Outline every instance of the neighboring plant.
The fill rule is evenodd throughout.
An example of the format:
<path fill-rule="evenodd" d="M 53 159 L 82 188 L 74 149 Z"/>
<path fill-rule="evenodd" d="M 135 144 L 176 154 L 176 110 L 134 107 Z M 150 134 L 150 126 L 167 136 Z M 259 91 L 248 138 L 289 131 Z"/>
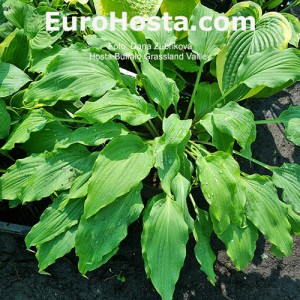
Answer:
<path fill-rule="evenodd" d="M 255 121 L 252 112 L 241 105 L 242 101 L 254 96 L 268 97 L 300 80 L 300 51 L 295 48 L 288 48 L 289 43 L 297 48 L 299 40 L 299 20 L 290 15 L 272 12 L 263 15 L 260 6 L 252 2 L 237 3 L 227 12 L 227 16 L 252 15 L 256 20 L 256 31 L 217 32 L 190 31 L 185 42 L 192 45 L 193 53 L 200 57 L 200 62 L 190 58 L 192 53 L 171 48 L 177 42 L 175 32 L 144 32 L 122 31 L 118 26 L 115 32 L 84 32 L 85 43 L 81 38 L 82 33 L 70 34 L 61 32 L 49 33 L 45 31 L 45 11 L 54 11 L 53 7 L 35 7 L 16 0 L 9 0 L 4 3 L 0 19 L 11 23 L 13 30 L 0 46 L 0 138 L 4 140 L 1 153 L 9 158 L 18 154 L 19 158 L 0 179 L 0 198 L 8 201 L 11 207 L 51 197 L 54 201 L 46 210 L 26 238 L 27 248 L 36 247 L 40 272 L 73 249 L 79 258 L 79 271 L 84 275 L 106 263 L 117 251 L 122 240 L 126 237 L 128 226 L 142 216 L 144 225 L 141 240 L 146 273 L 163 299 L 171 299 L 185 258 L 187 241 L 192 238 L 196 241 L 195 256 L 213 285 L 216 281 L 214 267 L 216 256 L 211 247 L 210 241 L 213 231 L 225 245 L 229 256 L 238 270 L 244 269 L 253 258 L 259 231 L 272 243 L 272 251 L 276 256 L 290 255 L 293 242 L 291 234 L 300 234 L 300 165 L 269 166 L 251 157 L 251 146 L 256 137 L 256 124 L 283 123 L 289 140 L 300 146 L 300 107 L 292 106 L 276 119 Z M 272 176 L 244 173 L 240 168 L 237 157 L 242 157 L 265 168 Z M 131 62 L 137 73 L 135 78 L 120 68 L 118 62 L 110 52 L 101 48 L 113 50 L 132 58 Z M 142 200 L 141 193 L 145 180 L 150 181 L 157 175 L 161 183 L 155 196 L 147 202 Z M 203 15 L 217 18 L 220 14 L 198 3 L 192 15 L 189 25 L 194 26 Z M 184 59 L 164 60 L 162 56 L 181 53 Z M 201 189 L 205 199 L 193 197 L 192 189 Z M 159 54 L 160 61 L 146 59 L 147 53 L 152 58 Z M 148 49 L 148 43 L 156 44 L 156 49 Z M 283 190 L 282 197 L 278 196 L 277 190 Z M 195 78 L 195 84 L 190 84 L 191 78 Z"/>

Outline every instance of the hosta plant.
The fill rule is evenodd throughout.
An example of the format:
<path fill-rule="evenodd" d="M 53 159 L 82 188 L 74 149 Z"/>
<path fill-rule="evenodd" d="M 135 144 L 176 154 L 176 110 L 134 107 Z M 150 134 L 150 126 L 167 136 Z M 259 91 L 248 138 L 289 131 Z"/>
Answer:
<path fill-rule="evenodd" d="M 195 239 L 195 256 L 211 283 L 215 284 L 214 264 L 216 256 L 211 247 L 211 234 L 215 234 L 225 245 L 229 256 L 238 270 L 244 269 L 253 258 L 259 232 L 272 244 L 272 252 L 279 257 L 291 254 L 292 234 L 300 234 L 300 167 L 296 164 L 269 166 L 252 157 L 251 146 L 256 137 L 256 126 L 267 123 L 284 123 L 287 139 L 300 146 L 300 107 L 292 106 L 274 120 L 255 120 L 252 112 L 243 106 L 243 101 L 252 97 L 268 97 L 300 80 L 299 21 L 291 15 L 272 12 L 263 14 L 260 6 L 252 1 L 235 4 L 226 14 L 229 18 L 242 15 L 255 17 L 257 30 L 217 31 L 189 31 L 187 38 L 179 43 L 191 44 L 191 50 L 178 50 L 176 32 L 123 31 L 117 26 L 116 31 L 94 32 L 90 29 L 79 33 L 45 32 L 44 14 L 59 7 L 41 6 L 37 7 L 15 0 L 8 0 L 1 5 L 0 16 L 3 24 L 9 23 L 12 31 L 0 45 L 0 115 L 1 159 L 17 159 L 0 178 L 0 197 L 13 207 L 49 198 L 52 202 L 26 237 L 26 247 L 36 251 L 40 272 L 46 272 L 48 266 L 75 248 L 79 271 L 84 275 L 102 266 L 117 252 L 130 224 L 141 218 L 143 225 L 141 244 L 146 273 L 163 299 L 171 299 L 186 255 L 186 245 L 189 239 Z M 239 156 L 264 167 L 269 175 L 247 174 L 240 168 L 238 161 Z M 189 26 L 196 25 L 202 15 L 217 18 L 220 14 L 198 3 L 193 11 Z M 155 195 L 148 201 L 140 196 L 143 187 L 152 183 L 154 177 L 159 179 Z M 127 62 L 115 60 L 114 51 L 128 58 Z M 195 190 L 202 191 L 204 197 L 196 196 Z M 78 12 L 68 10 L 70 16 Z"/>

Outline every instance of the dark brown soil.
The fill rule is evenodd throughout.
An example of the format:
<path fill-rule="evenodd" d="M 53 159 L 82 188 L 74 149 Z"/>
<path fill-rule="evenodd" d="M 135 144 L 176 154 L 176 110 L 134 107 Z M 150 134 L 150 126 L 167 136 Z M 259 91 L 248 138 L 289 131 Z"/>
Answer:
<path fill-rule="evenodd" d="M 130 235 L 122 244 L 118 253 L 111 261 L 96 271 L 89 274 L 89 280 L 81 277 L 76 268 L 76 261 L 74 254 L 62 259 L 48 269 L 52 276 L 39 275 L 36 260 L 33 254 L 25 250 L 23 240 L 6 234 L 0 234 L 0 299 L 16 300 L 39 299 L 66 299 L 137 300 L 160 299 L 145 274 L 140 247 L 140 239 L 141 223 L 136 223 L 130 229 Z M 267 299 L 300 299 L 300 237 L 296 238 L 292 256 L 281 260 L 274 258 L 269 251 L 270 245 L 261 237 L 258 243 L 255 258 L 248 268 L 241 272 L 237 272 L 228 258 L 223 246 L 217 239 L 213 239 L 213 248 L 218 255 L 215 269 L 218 279 L 215 288 L 209 283 L 193 256 L 193 243 L 189 243 L 187 250 L 187 258 L 173 299 Z M 260 125 L 257 140 L 253 148 L 253 156 L 269 164 L 280 165 L 284 162 L 295 162 L 300 163 L 300 149 L 296 148 L 284 138 L 282 125 Z M 300 83 L 270 99 L 254 99 L 246 104 L 255 113 L 256 119 L 272 118 L 278 115 L 291 104 L 300 105 Z M 248 172 L 265 172 L 257 167 L 242 161 L 242 168 Z"/>

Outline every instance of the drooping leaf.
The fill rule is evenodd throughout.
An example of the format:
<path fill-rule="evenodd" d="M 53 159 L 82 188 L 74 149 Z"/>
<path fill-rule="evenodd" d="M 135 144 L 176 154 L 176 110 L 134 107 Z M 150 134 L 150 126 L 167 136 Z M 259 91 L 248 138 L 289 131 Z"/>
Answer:
<path fill-rule="evenodd" d="M 280 201 L 277 194 L 277 191 L 272 182 L 267 176 L 252 175 L 242 178 L 246 189 L 246 194 L 247 200 L 245 208 L 246 208 L 246 216 L 265 236 L 271 243 L 278 247 L 279 250 L 287 256 L 291 254 L 291 249 L 293 241 L 290 235 L 290 231 L 291 227 L 287 219 L 288 211 L 287 206 Z"/>
<path fill-rule="evenodd" d="M 1 182 L 1 199 L 11 200 L 20 199 L 24 203 L 42 199 L 42 198 L 50 196 L 53 192 L 65 190 L 69 188 L 73 180 L 85 170 L 85 163 L 88 159 L 90 153 L 87 149 L 79 145 L 73 145 L 66 150 L 62 149 L 51 152 L 45 152 L 41 154 L 34 154 L 23 159 L 17 160 L 16 164 L 10 167 L 7 172 L 0 178 Z"/>
<path fill-rule="evenodd" d="M 291 226 L 291 230 L 293 234 L 300 235 L 300 215 L 294 212 L 294 211 L 291 206 L 288 206 L 288 219 Z"/>
<path fill-rule="evenodd" d="M 286 13 L 282 13 L 283 16 L 287 19 L 291 26 L 292 32 L 292 37 L 289 43 L 297 48 L 298 48 L 300 37 L 300 23 L 299 19 L 295 16 L 291 14 Z"/>
<path fill-rule="evenodd" d="M 164 300 L 171 300 L 172 298 L 176 283 L 179 277 L 180 269 L 182 268 L 186 254 L 186 245 L 188 238 L 188 227 L 184 220 L 183 213 L 179 204 L 169 198 L 168 198 L 157 201 L 152 207 L 149 212 L 145 215 L 143 232 L 142 235 L 142 248 L 147 274 L 156 289 Z"/>
<path fill-rule="evenodd" d="M 76 253 L 79 258 L 79 271 L 84 274 L 99 267 L 106 262 L 107 255 L 117 248 L 122 240 L 127 236 L 127 227 L 138 218 L 143 208 L 143 204 L 140 193 L 141 191 L 142 185 L 140 184 L 128 193 L 118 198 L 113 202 L 99 211 L 89 219 L 82 217 L 80 222 L 76 239 Z"/>
<path fill-rule="evenodd" d="M 13 65 L 8 63 L 0 62 L 0 98 L 9 96 L 15 93 L 27 83 L 31 80 L 29 76 L 19 69 Z"/>
<path fill-rule="evenodd" d="M 85 218 L 89 218 L 95 214 L 101 209 L 113 202 L 119 197 L 127 193 L 144 179 L 148 175 L 150 170 L 153 165 L 152 156 L 151 152 L 148 146 L 144 143 L 142 139 L 137 136 L 129 134 L 129 135 L 114 138 L 101 152 L 95 164 L 88 188 L 88 196 L 85 205 Z"/>
<path fill-rule="evenodd" d="M 201 270 L 209 277 L 211 283 L 214 285 L 216 280 L 215 278 L 214 265 L 216 257 L 211 247 L 210 241 L 212 232 L 213 232 L 213 227 L 209 217 L 209 214 L 203 210 L 197 209 L 196 214 L 197 212 L 197 218 L 194 224 L 195 226 L 193 233 L 196 241 L 195 251 L 195 255 L 198 261 L 201 266 Z"/>
<path fill-rule="evenodd" d="M 272 167 L 273 175 L 273 181 L 276 187 L 283 189 L 282 197 L 285 202 L 286 203 L 291 205 L 295 211 L 295 212 L 300 213 L 300 166 L 296 164 L 290 164 L 286 163 L 279 167 Z"/>
<path fill-rule="evenodd" d="M 42 130 L 47 123 L 51 121 L 53 121 L 53 116 L 43 109 L 36 109 L 38 110 L 33 110 L 28 112 L 26 116 L 24 117 L 24 121 L 16 126 L 10 135 L 7 141 L 3 147 L 0 149 L 5 150 L 10 150 L 14 147 L 16 143 L 23 143 L 27 141 L 30 137 L 31 133 L 36 132 Z"/>
<path fill-rule="evenodd" d="M 59 55 L 48 65 L 46 73 L 42 79 L 32 84 L 24 96 L 24 103 L 30 105 L 38 104 L 49 105 L 53 105 L 59 100 L 66 100 L 73 101 L 78 100 L 82 97 L 87 96 L 100 97 L 108 90 L 114 87 L 120 78 L 119 68 L 116 60 L 112 58 L 110 60 L 104 61 L 91 59 L 91 55 L 95 54 L 96 50 L 76 50 L 72 50 L 70 49 L 67 55 Z"/>
<path fill-rule="evenodd" d="M 153 105 L 148 103 L 141 97 L 130 93 L 128 89 L 123 88 L 123 89 L 114 90 L 107 93 L 101 98 L 94 102 L 86 102 L 84 106 L 76 113 L 76 116 L 84 117 L 86 119 L 91 123 L 96 122 L 105 123 L 110 120 L 117 119 L 121 120 L 130 124 L 134 126 L 140 125 L 145 123 L 151 119 L 156 117 L 157 113 Z"/>
<path fill-rule="evenodd" d="M 66 197 L 67 196 L 63 194 L 54 201 L 52 205 L 47 208 L 43 213 L 41 217 L 39 222 L 33 227 L 26 237 L 25 240 L 27 248 L 28 248 L 42 244 L 52 240 L 56 237 L 70 229 L 75 225 L 79 223 L 79 220 L 83 212 L 83 199 L 78 199 L 69 201 Z"/>
<path fill-rule="evenodd" d="M 226 246 L 227 252 L 229 256 L 234 263 L 238 270 L 241 270 L 247 267 L 249 263 L 254 257 L 254 252 L 256 248 L 256 242 L 258 238 L 258 231 L 252 223 L 248 221 L 247 226 L 243 227 L 236 226 L 235 224 L 230 224 L 228 228 L 222 233 L 217 236 L 223 241 Z"/>
<path fill-rule="evenodd" d="M 207 201 L 210 205 L 210 214 L 212 219 L 217 221 L 220 232 L 224 232 L 228 227 L 232 223 L 239 225 L 241 224 L 243 215 L 245 202 L 246 202 L 244 188 L 241 183 L 240 171 L 238 163 L 234 160 L 232 156 L 226 153 L 220 152 L 216 152 L 205 157 L 199 158 L 197 161 L 198 174 L 201 182 L 201 189 Z"/>
<path fill-rule="evenodd" d="M 221 31 L 214 28 L 210 31 L 199 30 L 199 22 L 203 16 L 212 18 L 212 23 L 217 17 L 224 16 L 223 14 L 220 14 L 213 10 L 208 8 L 202 4 L 198 4 L 193 12 L 190 22 L 189 35 L 188 37 L 190 42 L 192 45 L 193 52 L 197 54 L 200 60 L 204 61 L 205 63 L 211 61 L 221 50 L 222 46 L 225 46 L 227 31 Z M 179 1 L 184 5 L 186 5 L 185 2 Z M 195 3 L 195 0 L 189 1 Z"/>
<path fill-rule="evenodd" d="M 7 110 L 5 102 L 1 99 L 0 100 L 0 121 L 1 119 L 0 126 L 0 139 L 3 139 L 8 136 L 10 128 L 10 124 L 11 120 L 10 115 Z"/>
<path fill-rule="evenodd" d="M 165 74 L 154 67 L 150 63 L 150 62 L 145 59 L 143 59 L 141 64 L 142 68 L 142 72 L 145 77 L 145 88 L 147 91 L 149 96 L 153 101 L 161 106 L 166 111 L 173 103 L 176 107 L 179 99 L 179 91 L 176 84 L 174 80 L 167 78 Z"/>

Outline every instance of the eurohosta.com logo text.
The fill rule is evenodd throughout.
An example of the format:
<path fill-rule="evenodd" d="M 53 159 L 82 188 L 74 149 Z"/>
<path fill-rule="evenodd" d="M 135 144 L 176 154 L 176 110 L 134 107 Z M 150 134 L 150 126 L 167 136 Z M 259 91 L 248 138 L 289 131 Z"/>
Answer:
<path fill-rule="evenodd" d="M 85 31 L 86 27 L 90 27 L 93 31 L 99 32 L 107 30 L 115 31 L 117 25 L 124 31 L 130 29 L 134 31 L 142 31 L 146 28 L 148 30 L 153 32 L 162 30 L 171 31 L 188 31 L 186 30 L 196 31 L 200 30 L 208 32 L 213 30 L 222 31 L 227 31 L 229 28 L 234 31 L 238 30 L 255 30 L 255 18 L 251 16 L 246 17 L 242 16 L 229 18 L 225 16 L 219 16 L 215 18 L 208 16 L 204 16 L 199 19 L 199 23 L 196 25 L 189 26 L 189 18 L 182 16 L 171 17 L 167 12 L 162 17 L 154 16 L 147 18 L 140 16 L 135 16 L 129 20 L 126 12 L 123 12 L 121 18 L 117 18 L 115 13 L 113 12 L 108 16 L 82 17 L 78 17 L 74 16 L 70 18 L 65 16 L 61 16 L 59 12 L 46 12 L 46 30 L 54 32 L 63 29 L 63 31 L 78 31 L 78 24 L 81 31 Z"/>

